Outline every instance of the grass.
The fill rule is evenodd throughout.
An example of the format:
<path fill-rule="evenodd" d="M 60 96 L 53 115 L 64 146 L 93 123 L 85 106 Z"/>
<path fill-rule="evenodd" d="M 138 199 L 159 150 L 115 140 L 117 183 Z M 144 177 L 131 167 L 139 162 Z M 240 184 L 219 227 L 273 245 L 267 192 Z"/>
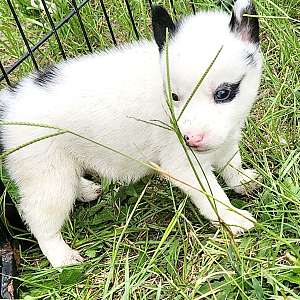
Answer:
<path fill-rule="evenodd" d="M 299 163 L 300 159 L 299 130 L 300 107 L 299 62 L 300 4 L 298 0 L 287 1 L 273 0 L 257 0 L 256 5 L 261 16 L 262 46 L 265 58 L 263 80 L 258 101 L 251 114 L 244 132 L 241 148 L 245 163 L 256 168 L 262 176 L 262 189 L 244 198 L 227 190 L 232 201 L 237 207 L 251 210 L 259 222 L 254 230 L 233 241 L 226 232 L 216 231 L 209 222 L 200 217 L 195 208 L 185 196 L 167 182 L 157 177 L 145 178 L 136 184 L 122 185 L 102 179 L 103 195 L 97 202 L 85 204 L 78 203 L 71 217 L 64 226 L 63 235 L 66 241 L 88 258 L 82 265 L 58 270 L 51 268 L 35 243 L 28 249 L 21 249 L 21 259 L 19 271 L 21 297 L 27 299 L 212 299 L 270 299 L 278 295 L 285 299 L 300 299 L 300 178 Z M 6 3 L 0 3 L 0 50 L 2 63 L 7 66 L 23 54 L 25 50 Z M 112 44 L 99 2 L 93 0 L 82 9 L 82 16 L 94 50 L 112 46 Z M 36 43 L 50 28 L 42 11 L 31 8 L 29 0 L 14 0 L 14 6 L 32 44 Z M 135 39 L 124 2 L 107 0 L 106 4 L 118 42 Z M 58 32 L 68 57 L 88 52 L 79 28 L 77 18 L 73 19 Z M 138 29 L 143 37 L 150 37 L 149 25 L 150 21 L 145 1 L 131 0 L 131 4 Z M 35 53 L 37 60 L 42 66 L 61 59 L 56 41 L 52 38 Z M 16 81 L 32 69 L 32 63 L 28 60 L 12 73 L 12 81 Z M 55 0 L 57 9 L 53 16 L 56 23 L 68 12 L 67 2 Z M 191 13 L 189 2 L 176 0 L 175 7 L 178 15 Z M 216 1 L 195 1 L 197 9 L 216 7 Z M 17 199 L 17 194 L 13 186 L 10 191 Z M 28 233 L 18 237 L 32 239 Z M 169 8 L 168 1 L 161 1 Z M 224 7 L 228 4 L 221 1 Z"/>

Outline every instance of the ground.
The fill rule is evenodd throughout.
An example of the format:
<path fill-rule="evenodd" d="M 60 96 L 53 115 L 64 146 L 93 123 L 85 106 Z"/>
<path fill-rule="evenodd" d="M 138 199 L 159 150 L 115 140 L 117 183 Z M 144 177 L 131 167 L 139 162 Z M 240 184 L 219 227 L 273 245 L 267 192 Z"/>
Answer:
<path fill-rule="evenodd" d="M 299 79 L 300 69 L 299 57 L 300 49 L 300 0 L 257 0 L 256 5 L 260 16 L 262 45 L 264 56 L 264 68 L 263 79 L 257 103 L 252 111 L 243 134 L 241 149 L 246 164 L 256 168 L 262 177 L 262 185 L 259 191 L 242 197 L 228 190 L 233 203 L 238 207 L 250 210 L 258 220 L 255 229 L 235 240 L 224 230 L 216 231 L 213 226 L 199 216 L 195 208 L 185 196 L 167 182 L 156 177 L 144 179 L 136 184 L 124 186 L 102 179 L 103 194 L 97 201 L 89 203 L 78 202 L 70 219 L 64 227 L 63 236 L 72 247 L 78 249 L 86 258 L 84 264 L 59 270 L 51 268 L 37 245 L 29 234 L 18 235 L 18 239 L 28 239 L 34 242 L 29 249 L 22 248 L 19 268 L 20 296 L 26 299 L 267 299 L 280 295 L 284 299 L 300 299 L 300 173 L 299 169 L 300 151 L 299 143 L 300 93 Z M 6 2 L 1 2 L 0 7 L 0 44 L 1 62 L 8 67 L 26 51 Z M 81 11 L 84 24 L 94 50 L 112 46 L 111 38 L 101 10 L 100 1 L 90 1 Z M 13 0 L 14 6 L 32 46 L 51 29 L 43 11 L 32 7 L 30 0 Z M 124 1 L 105 0 L 117 41 L 122 42 L 135 39 Z M 78 24 L 76 16 L 58 32 L 67 56 L 71 57 L 88 51 Z M 138 30 L 142 37 L 150 37 L 149 24 L 148 1 L 130 0 Z M 42 66 L 62 59 L 57 45 L 53 37 L 35 52 L 36 59 Z M 56 23 L 69 11 L 69 1 L 48 0 L 57 4 L 51 15 Z M 11 79 L 14 83 L 33 68 L 31 61 L 27 60 L 12 73 Z M 226 1 L 196 0 L 196 10 L 227 5 Z M 191 13 L 190 1 L 175 0 L 176 15 Z M 17 201 L 17 193 L 11 184 L 9 190 Z M 160 1 L 165 4 L 169 8 L 169 1 Z M 2 177 L 9 182 L 3 172 Z"/>

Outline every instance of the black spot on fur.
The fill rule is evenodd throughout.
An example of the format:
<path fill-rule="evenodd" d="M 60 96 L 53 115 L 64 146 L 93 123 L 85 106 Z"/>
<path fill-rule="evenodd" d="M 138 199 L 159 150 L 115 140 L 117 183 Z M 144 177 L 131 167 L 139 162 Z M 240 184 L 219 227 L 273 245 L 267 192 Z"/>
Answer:
<path fill-rule="evenodd" d="M 254 65 L 255 63 L 254 53 L 247 53 L 245 57 L 245 62 L 246 60 L 247 65 Z"/>
<path fill-rule="evenodd" d="M 259 22 L 257 17 L 252 17 L 244 16 L 244 14 L 253 15 L 257 15 L 257 13 L 254 5 L 252 3 L 242 11 L 241 14 L 240 18 L 236 17 L 235 10 L 232 11 L 232 16 L 229 25 L 231 31 L 239 35 L 244 40 L 246 40 L 253 43 L 259 44 Z"/>
<path fill-rule="evenodd" d="M 55 66 L 50 66 L 48 67 L 42 71 L 38 71 L 36 74 L 36 75 L 33 80 L 34 80 L 34 83 L 42 87 L 44 87 L 48 84 L 52 82 L 55 78 L 57 74 L 58 68 Z"/>
<path fill-rule="evenodd" d="M 168 29 L 169 37 L 173 37 L 177 30 L 177 27 L 168 13 L 162 6 L 155 5 L 154 7 L 153 5 L 151 10 L 152 16 L 152 26 L 153 30 L 154 38 L 159 48 L 160 53 L 163 49 L 164 45 L 166 41 L 166 29 Z"/>

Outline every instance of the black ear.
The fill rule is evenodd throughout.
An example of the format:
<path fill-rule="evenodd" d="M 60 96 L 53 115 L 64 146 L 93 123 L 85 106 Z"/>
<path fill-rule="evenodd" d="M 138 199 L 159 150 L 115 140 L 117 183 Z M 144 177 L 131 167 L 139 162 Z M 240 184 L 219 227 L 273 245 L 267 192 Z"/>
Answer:
<path fill-rule="evenodd" d="M 168 27 L 169 36 L 171 36 L 175 33 L 176 29 L 176 27 L 170 16 L 166 10 L 161 6 L 154 5 L 156 6 L 152 6 L 151 13 L 152 11 L 152 26 L 153 30 L 154 38 L 159 48 L 159 51 L 162 51 L 163 48 L 166 40 L 166 30 Z"/>
<path fill-rule="evenodd" d="M 255 7 L 251 0 L 236 0 L 232 12 L 232 16 L 229 25 L 231 31 L 239 36 L 242 40 L 247 41 L 254 43 L 259 44 L 259 22 L 257 17 L 252 17 L 244 16 L 244 14 L 251 15 L 257 15 Z"/>

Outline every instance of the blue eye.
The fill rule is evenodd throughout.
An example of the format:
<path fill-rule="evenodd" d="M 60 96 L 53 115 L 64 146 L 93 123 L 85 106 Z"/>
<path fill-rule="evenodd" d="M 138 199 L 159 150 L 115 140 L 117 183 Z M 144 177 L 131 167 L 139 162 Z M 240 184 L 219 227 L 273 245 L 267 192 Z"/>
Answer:
<path fill-rule="evenodd" d="M 231 90 L 227 88 L 222 88 L 224 89 L 217 90 L 214 95 L 214 99 L 216 103 L 227 102 L 233 99 L 229 99 L 231 98 Z"/>
<path fill-rule="evenodd" d="M 241 80 L 235 83 L 231 83 L 225 82 L 220 85 L 219 86 L 215 91 L 213 96 L 214 98 L 215 103 L 220 103 L 220 104 L 229 102 L 233 100 L 236 97 L 239 92 L 240 88 L 240 84 L 241 82 L 244 77 Z"/>

